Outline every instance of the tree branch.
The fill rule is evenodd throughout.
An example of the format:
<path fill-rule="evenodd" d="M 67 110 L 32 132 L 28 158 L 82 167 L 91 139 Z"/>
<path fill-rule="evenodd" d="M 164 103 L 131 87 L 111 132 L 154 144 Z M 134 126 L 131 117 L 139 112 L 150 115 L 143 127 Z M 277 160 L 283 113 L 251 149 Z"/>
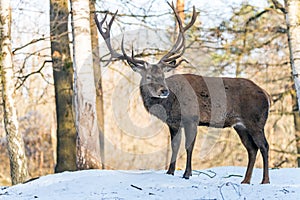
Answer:
<path fill-rule="evenodd" d="M 280 10 L 282 13 L 286 14 L 287 13 L 286 10 L 282 4 L 276 0 L 272 0 L 273 5 L 274 3 L 275 8 Z"/>
<path fill-rule="evenodd" d="M 45 40 L 47 38 L 43 37 L 42 38 L 34 39 L 31 41 L 27 43 L 26 44 L 16 48 L 12 51 L 12 54 L 15 55 L 15 52 L 20 50 L 28 46 L 38 42 L 41 41 Z"/>
<path fill-rule="evenodd" d="M 17 78 L 22 82 L 18 84 L 20 85 L 18 85 L 16 86 L 16 90 L 20 88 L 29 77 L 35 74 L 41 74 L 43 78 L 43 76 L 41 72 L 45 66 L 47 62 L 48 63 L 52 63 L 52 60 L 45 60 L 42 65 L 39 69 L 24 76 L 21 76 Z"/>

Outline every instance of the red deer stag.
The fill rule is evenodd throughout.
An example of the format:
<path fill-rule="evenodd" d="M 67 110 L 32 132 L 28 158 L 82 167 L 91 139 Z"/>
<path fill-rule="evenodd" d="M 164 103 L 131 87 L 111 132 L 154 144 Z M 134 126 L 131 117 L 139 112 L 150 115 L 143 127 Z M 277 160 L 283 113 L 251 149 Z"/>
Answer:
<path fill-rule="evenodd" d="M 104 22 L 106 21 L 107 15 L 99 22 L 95 13 L 95 18 L 96 24 L 100 33 L 104 39 L 110 52 L 110 61 L 119 59 L 127 62 L 133 70 L 141 75 L 140 90 L 145 108 L 149 112 L 163 121 L 168 125 L 171 136 L 172 155 L 167 174 L 174 174 L 177 156 L 181 139 L 181 128 L 184 128 L 185 138 L 186 136 L 185 146 L 187 155 L 186 168 L 183 177 L 187 179 L 192 175 L 192 169 L 191 162 L 193 149 L 197 132 L 197 126 L 209 126 L 218 128 L 233 127 L 239 136 L 248 153 L 248 164 L 245 177 L 242 183 L 250 183 L 258 149 L 260 150 L 263 160 L 263 175 L 262 184 L 269 183 L 268 162 L 268 143 L 264 134 L 264 128 L 268 115 L 270 103 L 269 95 L 262 89 L 250 80 L 239 78 L 228 78 L 206 77 L 190 74 L 177 74 L 166 78 L 164 73 L 176 68 L 185 60 L 183 59 L 176 62 L 183 55 L 185 48 L 185 41 L 184 34 L 195 22 L 197 15 L 193 6 L 193 14 L 190 22 L 184 28 L 180 18 L 173 4 L 169 4 L 175 15 L 179 30 L 178 36 L 174 45 L 168 53 L 162 57 L 160 61 L 156 64 L 151 64 L 143 60 L 135 58 L 132 49 L 132 55 L 128 56 L 124 50 L 123 39 L 121 45 L 122 54 L 117 52 L 112 48 L 110 38 L 110 30 L 117 13 L 117 11 L 108 23 L 103 27 Z"/>

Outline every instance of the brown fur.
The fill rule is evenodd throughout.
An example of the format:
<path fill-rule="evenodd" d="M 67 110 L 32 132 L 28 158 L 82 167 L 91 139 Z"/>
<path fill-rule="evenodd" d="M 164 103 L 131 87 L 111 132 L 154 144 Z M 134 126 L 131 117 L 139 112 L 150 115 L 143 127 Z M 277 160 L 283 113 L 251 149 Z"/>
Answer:
<path fill-rule="evenodd" d="M 232 127 L 236 130 L 248 152 L 249 161 L 245 178 L 242 183 L 250 183 L 251 176 L 257 152 L 259 148 L 263 156 L 264 172 L 262 183 L 269 183 L 268 168 L 268 144 L 264 134 L 264 127 L 268 116 L 269 108 L 269 97 L 266 92 L 250 80 L 239 78 L 227 78 L 205 77 L 190 74 L 174 75 L 166 79 L 166 84 L 170 91 L 168 98 L 154 98 L 149 92 L 147 83 L 143 82 L 143 77 L 141 84 L 141 93 L 145 107 L 149 112 L 164 121 L 169 127 L 172 140 L 172 156 L 168 174 L 174 174 L 176 159 L 180 143 L 181 128 L 185 128 L 187 159 L 187 166 L 183 177 L 188 178 L 192 175 L 191 170 L 191 159 L 197 130 L 197 126 L 209 126 L 219 128 Z M 161 105 L 165 111 L 157 106 Z"/>

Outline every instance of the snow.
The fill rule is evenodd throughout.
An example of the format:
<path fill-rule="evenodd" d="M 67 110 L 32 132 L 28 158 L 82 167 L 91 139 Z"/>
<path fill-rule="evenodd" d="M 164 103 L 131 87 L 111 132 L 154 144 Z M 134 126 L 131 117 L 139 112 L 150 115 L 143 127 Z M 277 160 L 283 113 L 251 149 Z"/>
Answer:
<path fill-rule="evenodd" d="M 287 199 L 292 200 L 300 199 L 300 168 L 270 169 L 270 174 L 271 184 L 261 185 L 262 169 L 254 169 L 253 176 L 250 185 L 240 184 L 246 169 L 243 167 L 218 167 L 209 169 L 193 171 L 193 176 L 188 180 L 181 178 L 184 171 L 176 171 L 174 176 L 168 175 L 163 171 L 148 170 L 134 171 L 106 170 L 91 170 L 72 172 L 67 172 L 45 176 L 30 182 L 9 187 L 0 187 L 0 200 L 29 200 L 33 199 L 52 200 L 60 199 L 64 200 L 113 199 L 188 199 L 211 200 L 216 199 L 225 200 L 234 200 L 236 199 L 249 200 Z"/>

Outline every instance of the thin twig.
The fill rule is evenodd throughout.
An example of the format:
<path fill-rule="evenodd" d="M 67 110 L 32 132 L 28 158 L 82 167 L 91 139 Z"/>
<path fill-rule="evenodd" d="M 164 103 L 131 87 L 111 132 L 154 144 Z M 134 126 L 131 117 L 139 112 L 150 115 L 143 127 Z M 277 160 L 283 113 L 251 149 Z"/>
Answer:
<path fill-rule="evenodd" d="M 17 87 L 16 85 L 16 90 L 18 90 L 24 83 L 29 77 L 35 74 L 41 74 L 43 78 L 44 78 L 44 77 L 41 72 L 44 67 L 45 67 L 46 63 L 49 63 L 53 61 L 51 60 L 45 60 L 42 65 L 39 69 L 24 76 L 21 76 L 17 78 L 21 80 L 21 82 Z"/>
<path fill-rule="evenodd" d="M 216 174 L 215 172 L 211 170 L 208 170 L 206 171 L 213 174 L 211 175 L 202 171 L 194 170 L 193 171 L 198 173 L 198 177 L 200 174 L 203 174 L 209 177 L 209 178 L 213 178 L 217 175 Z"/>
<path fill-rule="evenodd" d="M 37 43 L 37 42 L 46 40 L 46 38 L 45 37 L 41 37 L 43 38 L 34 39 L 24 45 L 21 46 L 16 48 L 12 51 L 12 54 L 15 54 L 15 52 L 24 48 L 35 43 Z"/>
<path fill-rule="evenodd" d="M 230 182 L 225 182 L 227 183 L 223 183 L 220 187 L 219 185 L 219 191 L 223 200 L 225 200 L 225 198 L 223 194 L 222 189 L 224 186 L 232 186 L 238 196 L 241 197 L 240 188 L 241 187 L 237 184 Z"/>
<path fill-rule="evenodd" d="M 232 174 L 231 174 L 227 176 L 222 177 L 224 178 L 237 177 L 244 177 L 242 175 Z"/>
<path fill-rule="evenodd" d="M 131 188 L 132 187 L 139 190 L 143 190 L 143 189 L 137 186 L 131 184 Z"/>

